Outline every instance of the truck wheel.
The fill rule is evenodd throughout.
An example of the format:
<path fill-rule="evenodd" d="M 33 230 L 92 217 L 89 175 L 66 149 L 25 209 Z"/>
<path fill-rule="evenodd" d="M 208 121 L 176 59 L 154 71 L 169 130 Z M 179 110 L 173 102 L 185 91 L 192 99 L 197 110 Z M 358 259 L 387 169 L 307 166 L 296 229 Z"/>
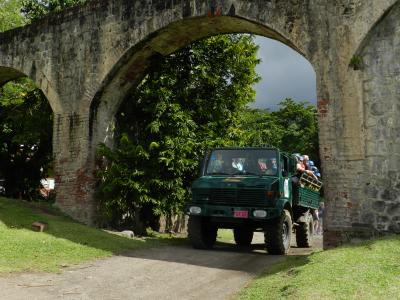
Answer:
<path fill-rule="evenodd" d="M 213 226 L 205 219 L 201 217 L 193 216 L 189 216 L 188 227 L 188 237 L 192 244 L 193 248 L 198 249 L 211 249 L 214 245 L 216 241 L 217 235 L 217 227 Z"/>
<path fill-rule="evenodd" d="M 242 246 L 250 246 L 253 238 L 253 230 L 249 228 L 236 228 L 233 230 L 234 234 L 234 239 L 237 245 Z"/>
<path fill-rule="evenodd" d="M 311 214 L 307 212 L 306 221 L 307 222 L 300 222 L 296 229 L 296 242 L 298 247 L 303 248 L 308 248 L 312 247 L 313 231 L 313 219 Z"/>
<path fill-rule="evenodd" d="M 280 218 L 274 223 L 270 224 L 266 227 L 265 236 L 265 241 L 267 250 L 269 254 L 278 255 L 284 255 L 288 254 L 290 247 L 291 238 L 292 230 L 292 220 L 289 211 L 284 210 Z"/>

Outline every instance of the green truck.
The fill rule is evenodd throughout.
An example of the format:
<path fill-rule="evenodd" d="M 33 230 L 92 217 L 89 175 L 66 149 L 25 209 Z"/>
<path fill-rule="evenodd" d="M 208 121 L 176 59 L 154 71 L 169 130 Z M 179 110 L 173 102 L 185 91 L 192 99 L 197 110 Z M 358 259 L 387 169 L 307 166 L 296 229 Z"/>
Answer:
<path fill-rule="evenodd" d="M 207 151 L 201 166 L 200 177 L 192 184 L 192 201 L 186 205 L 186 212 L 189 216 L 188 229 L 188 236 L 194 248 L 201 249 L 211 249 L 216 242 L 217 232 L 219 228 L 233 229 L 236 245 L 247 246 L 251 244 L 254 232 L 260 231 L 264 232 L 266 248 L 269 254 L 285 254 L 289 253 L 292 232 L 296 233 L 297 247 L 311 247 L 313 232 L 313 211 L 319 208 L 321 182 L 312 176 L 296 174 L 296 158 L 273 147 L 263 148 L 220 148 Z"/>

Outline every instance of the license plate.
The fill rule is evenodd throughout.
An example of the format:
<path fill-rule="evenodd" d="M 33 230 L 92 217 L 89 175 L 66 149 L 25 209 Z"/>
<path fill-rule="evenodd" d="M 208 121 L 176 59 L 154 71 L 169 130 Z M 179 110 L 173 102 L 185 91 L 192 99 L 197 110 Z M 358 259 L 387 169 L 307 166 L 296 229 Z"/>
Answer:
<path fill-rule="evenodd" d="M 248 218 L 248 211 L 234 211 L 234 217 L 237 218 Z"/>

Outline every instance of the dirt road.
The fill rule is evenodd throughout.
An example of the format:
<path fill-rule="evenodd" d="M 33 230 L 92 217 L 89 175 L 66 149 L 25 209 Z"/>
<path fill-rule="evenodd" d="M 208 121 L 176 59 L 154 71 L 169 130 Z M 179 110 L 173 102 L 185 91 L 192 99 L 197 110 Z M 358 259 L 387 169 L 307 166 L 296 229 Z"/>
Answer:
<path fill-rule="evenodd" d="M 117 256 L 67 269 L 62 274 L 23 274 L 0 277 L 0 299 L 41 299 L 185 299 L 229 299 L 236 293 L 252 278 L 272 264 L 284 258 L 280 256 L 274 256 L 266 255 L 262 244 L 253 244 L 251 248 L 240 249 L 230 244 L 219 244 L 214 251 L 206 251 L 194 250 L 188 246 L 172 246 L 136 251 L 124 256 Z M 307 255 L 312 250 L 292 248 L 291 255 Z M 315 241 L 316 247 L 321 247 L 321 238 Z M 256 242 L 262 238 L 257 237 Z"/>

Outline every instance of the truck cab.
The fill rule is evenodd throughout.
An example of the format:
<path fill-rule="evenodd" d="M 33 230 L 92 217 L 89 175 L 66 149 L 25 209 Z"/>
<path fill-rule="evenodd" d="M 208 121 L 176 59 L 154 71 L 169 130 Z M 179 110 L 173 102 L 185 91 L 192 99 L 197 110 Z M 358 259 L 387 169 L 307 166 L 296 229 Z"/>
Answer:
<path fill-rule="evenodd" d="M 192 201 L 186 205 L 186 212 L 189 216 L 189 223 L 188 228 L 189 238 L 195 248 L 208 249 L 214 245 L 218 228 L 224 228 L 233 229 L 235 240 L 238 245 L 250 245 L 253 237 L 253 233 L 257 231 L 264 232 L 266 245 L 268 252 L 274 254 L 287 254 L 290 247 L 290 242 L 294 219 L 302 223 L 307 223 L 307 231 L 313 230 L 309 225 L 312 209 L 318 208 L 319 192 L 314 191 L 310 188 L 308 193 L 301 192 L 305 187 L 293 187 L 291 177 L 295 176 L 296 162 L 292 156 L 272 147 L 263 148 L 219 148 L 208 151 L 203 160 L 199 178 L 192 183 Z M 312 235 L 310 231 L 307 235 Z M 307 240 L 307 245 L 311 242 Z"/>

